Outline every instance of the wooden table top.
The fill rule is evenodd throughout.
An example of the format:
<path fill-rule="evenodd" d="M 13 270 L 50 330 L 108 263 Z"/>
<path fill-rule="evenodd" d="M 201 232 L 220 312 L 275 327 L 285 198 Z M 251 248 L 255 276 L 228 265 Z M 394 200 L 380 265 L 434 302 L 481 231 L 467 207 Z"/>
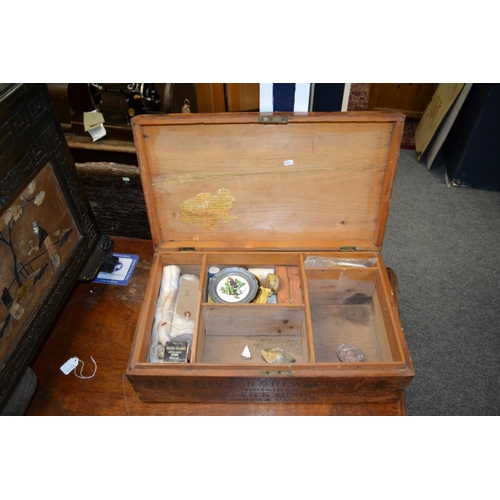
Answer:
<path fill-rule="evenodd" d="M 394 415 L 405 413 L 404 399 L 397 403 L 336 404 L 248 403 L 209 404 L 195 403 L 142 403 L 125 375 L 139 313 L 154 253 L 152 241 L 113 237 L 115 252 L 139 255 L 139 260 L 130 282 L 125 286 L 91 283 L 80 283 L 76 285 L 55 321 L 43 345 L 31 366 L 38 378 L 38 388 L 26 414 L 33 416 L 66 416 L 157 415 L 186 416 L 195 415 L 226 416 L 261 415 L 265 416 L 334 415 Z M 92 375 L 94 368 L 91 356 L 97 364 L 97 372 L 93 378 L 79 379 L 74 374 L 64 375 L 59 367 L 74 355 L 85 363 L 82 374 L 86 376 Z"/>

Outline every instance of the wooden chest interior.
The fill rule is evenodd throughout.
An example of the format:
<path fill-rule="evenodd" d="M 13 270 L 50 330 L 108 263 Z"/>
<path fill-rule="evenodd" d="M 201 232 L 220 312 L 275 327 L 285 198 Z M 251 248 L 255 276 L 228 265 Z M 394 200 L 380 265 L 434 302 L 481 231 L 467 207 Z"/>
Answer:
<path fill-rule="evenodd" d="M 142 401 L 217 402 L 246 401 L 327 402 L 367 400 L 400 400 L 414 373 L 381 251 L 404 117 L 371 113 L 331 113 L 262 115 L 247 113 L 134 118 L 133 127 L 151 229 L 156 250 L 146 296 L 138 323 L 127 374 Z M 163 267 L 170 265 L 180 266 L 181 273 L 199 276 L 196 316 L 189 363 L 148 363 L 148 354 Z M 272 268 L 281 280 L 275 303 L 214 303 L 207 292 L 210 267 Z M 357 345 L 366 357 L 364 362 L 342 363 L 335 350 L 342 343 Z M 294 359 L 294 363 L 268 364 L 260 355 L 261 350 L 280 346 Z M 247 345 L 252 359 L 244 359 L 241 354 Z"/>

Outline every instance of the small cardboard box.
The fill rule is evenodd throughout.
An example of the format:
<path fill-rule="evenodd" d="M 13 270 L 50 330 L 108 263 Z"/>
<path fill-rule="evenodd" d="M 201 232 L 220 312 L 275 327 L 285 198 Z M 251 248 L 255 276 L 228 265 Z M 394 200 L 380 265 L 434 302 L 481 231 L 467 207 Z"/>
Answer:
<path fill-rule="evenodd" d="M 395 402 L 399 413 L 405 413 L 404 391 L 414 374 L 396 303 L 381 252 L 404 120 L 403 115 L 375 113 L 220 113 L 134 117 L 132 123 L 155 252 L 151 273 L 131 352 L 127 375 L 142 402 L 247 402 L 336 403 Z M 200 277 L 190 363 L 148 363 L 148 352 L 163 267 L 174 263 L 184 273 Z M 213 303 L 207 294 L 209 267 L 275 268 L 280 274 L 281 293 L 275 303 Z M 282 348 L 296 361 L 282 364 L 265 363 L 260 350 L 274 347 Z M 341 362 L 336 351 L 341 344 L 352 344 L 363 351 L 365 362 Z M 241 356 L 246 345 L 250 348 L 251 360 Z"/>

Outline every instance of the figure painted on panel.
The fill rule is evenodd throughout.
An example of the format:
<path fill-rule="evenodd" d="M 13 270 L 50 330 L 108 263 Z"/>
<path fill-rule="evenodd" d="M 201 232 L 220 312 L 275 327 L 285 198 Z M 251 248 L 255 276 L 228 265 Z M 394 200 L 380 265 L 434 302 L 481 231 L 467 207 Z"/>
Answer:
<path fill-rule="evenodd" d="M 37 221 L 32 221 L 33 232 L 38 235 L 38 244 L 36 248 L 37 250 L 41 249 L 42 245 L 43 244 L 47 250 L 49 256 L 53 267 L 56 271 L 60 264 L 60 258 L 47 232 L 44 228 L 39 225 Z"/>

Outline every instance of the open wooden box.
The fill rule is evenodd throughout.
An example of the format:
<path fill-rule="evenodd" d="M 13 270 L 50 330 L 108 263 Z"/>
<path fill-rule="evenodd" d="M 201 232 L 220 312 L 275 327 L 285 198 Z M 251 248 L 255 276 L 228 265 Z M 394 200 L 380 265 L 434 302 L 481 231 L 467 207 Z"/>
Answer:
<path fill-rule="evenodd" d="M 326 403 L 398 402 L 404 414 L 404 391 L 413 376 L 413 369 L 381 250 L 405 117 L 398 114 L 364 113 L 232 113 L 142 116 L 133 119 L 133 129 L 155 250 L 155 256 L 126 374 L 143 402 L 297 402 Z M 149 345 L 163 267 L 174 263 L 182 272 L 200 277 L 190 363 L 147 363 Z M 277 303 L 255 304 L 210 303 L 208 299 L 208 268 L 213 267 L 271 267 L 281 274 Z M 293 363 L 268 364 L 260 357 L 260 349 L 278 346 L 297 360 Z M 365 353 L 366 361 L 342 363 L 335 352 L 338 345 L 344 343 L 355 345 Z M 253 357 L 248 361 L 240 356 L 247 344 Z"/>

